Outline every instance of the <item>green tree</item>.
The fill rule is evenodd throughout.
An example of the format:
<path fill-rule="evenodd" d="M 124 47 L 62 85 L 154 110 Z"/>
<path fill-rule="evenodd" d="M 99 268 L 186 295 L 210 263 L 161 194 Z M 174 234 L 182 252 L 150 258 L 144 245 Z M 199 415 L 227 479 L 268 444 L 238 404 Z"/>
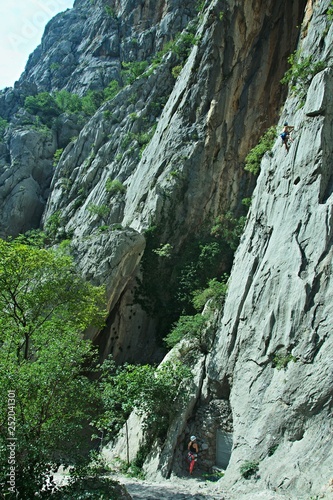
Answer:
<path fill-rule="evenodd" d="M 0 240 L 0 377 L 3 396 L 0 405 L 0 483 L 3 491 L 8 491 L 8 438 L 15 438 L 14 460 L 15 466 L 15 487 L 19 498 L 31 498 L 42 489 L 51 473 L 61 464 L 74 464 L 83 458 L 81 438 L 83 429 L 92 417 L 99 401 L 93 382 L 86 376 L 93 359 L 91 343 L 82 339 L 82 332 L 90 325 L 101 326 L 105 316 L 104 289 L 87 284 L 76 272 L 72 260 L 66 255 L 33 246 L 28 246 L 16 241 L 8 242 Z M 14 415 L 14 427 L 9 426 L 9 408 L 7 395 L 11 397 L 11 410 Z"/>
<path fill-rule="evenodd" d="M 71 93 L 65 90 L 62 90 L 55 93 L 54 96 L 55 101 L 59 107 L 63 112 L 72 113 L 79 113 L 82 109 L 82 100 L 77 94 Z"/>
<path fill-rule="evenodd" d="M 150 365 L 134 365 L 126 364 L 118 368 L 112 363 L 105 363 L 103 368 L 108 370 L 107 376 L 104 375 L 101 385 L 101 392 L 104 405 L 104 411 L 96 426 L 110 437 L 118 433 L 133 410 L 143 417 L 143 425 L 150 442 L 155 438 L 165 438 L 166 432 L 175 414 L 177 403 L 186 393 L 185 387 L 191 377 L 190 370 L 179 362 L 167 362 L 156 368 Z"/>
<path fill-rule="evenodd" d="M 47 92 L 43 92 L 33 96 L 29 96 L 25 98 L 24 108 L 31 114 L 39 117 L 43 123 L 49 127 L 53 124 L 55 118 L 61 114 L 61 111 L 55 99 Z"/>

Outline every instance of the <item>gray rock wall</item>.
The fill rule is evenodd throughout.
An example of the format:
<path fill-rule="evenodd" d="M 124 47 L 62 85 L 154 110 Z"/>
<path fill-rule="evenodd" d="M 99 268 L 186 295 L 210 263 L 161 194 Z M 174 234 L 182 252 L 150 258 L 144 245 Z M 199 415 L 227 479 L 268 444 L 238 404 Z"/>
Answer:
<path fill-rule="evenodd" d="M 263 161 L 245 231 L 234 262 L 225 309 L 218 334 L 218 340 L 208 362 L 212 393 L 227 378 L 231 386 L 230 399 L 234 428 L 234 445 L 230 464 L 222 483 L 237 495 L 253 490 L 253 494 L 265 488 L 285 493 L 288 498 L 307 499 L 313 494 L 331 498 L 325 489 L 332 476 L 331 460 L 332 454 L 333 351 L 331 329 L 333 309 L 332 304 L 332 201 L 332 117 L 333 109 L 332 28 L 325 15 L 329 2 L 316 3 L 300 48 L 305 55 L 314 54 L 316 58 L 325 61 L 326 69 L 314 77 L 307 93 L 305 106 L 301 107 L 297 96 L 290 96 L 285 104 L 279 126 L 287 119 L 297 130 L 288 154 L 278 138 L 270 157 L 266 156 Z M 239 469 L 245 461 L 259 462 L 258 477 L 247 480 L 241 478 Z"/>

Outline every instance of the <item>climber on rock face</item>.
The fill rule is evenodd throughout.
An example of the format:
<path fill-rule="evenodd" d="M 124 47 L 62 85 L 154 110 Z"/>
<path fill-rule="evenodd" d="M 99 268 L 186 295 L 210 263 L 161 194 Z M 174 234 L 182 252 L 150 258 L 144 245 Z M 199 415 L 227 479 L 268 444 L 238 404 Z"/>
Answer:
<path fill-rule="evenodd" d="M 289 123 L 285 121 L 283 130 L 280 136 L 288 154 L 289 150 L 289 141 L 293 142 L 292 141 L 290 137 L 292 130 L 294 130 L 294 127 L 287 124 Z"/>

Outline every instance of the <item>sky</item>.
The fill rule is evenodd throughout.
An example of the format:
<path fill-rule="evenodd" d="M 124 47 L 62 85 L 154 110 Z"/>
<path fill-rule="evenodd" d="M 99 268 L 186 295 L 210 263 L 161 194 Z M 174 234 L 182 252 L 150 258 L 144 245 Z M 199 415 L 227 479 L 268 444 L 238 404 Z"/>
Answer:
<path fill-rule="evenodd" d="M 18 80 L 25 67 L 29 56 L 40 43 L 44 29 L 48 21 L 58 13 L 63 11 L 73 6 L 74 0 L 0 0 L 0 89 L 13 86 L 15 81 Z"/>

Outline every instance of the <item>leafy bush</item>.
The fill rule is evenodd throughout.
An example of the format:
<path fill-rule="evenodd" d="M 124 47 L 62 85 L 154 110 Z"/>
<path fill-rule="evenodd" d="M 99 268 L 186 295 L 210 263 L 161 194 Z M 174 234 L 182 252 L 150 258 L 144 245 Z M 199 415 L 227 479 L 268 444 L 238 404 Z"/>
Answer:
<path fill-rule="evenodd" d="M 249 171 L 255 175 L 258 175 L 260 168 L 260 164 L 263 157 L 265 153 L 271 150 L 274 144 L 276 137 L 276 126 L 271 126 L 260 139 L 258 145 L 253 148 L 248 154 L 245 159 L 245 170 Z"/>
<path fill-rule="evenodd" d="M 327 17 L 329 21 L 333 21 L 333 0 L 332 0 L 329 6 L 327 13 Z"/>
<path fill-rule="evenodd" d="M 227 212 L 215 218 L 215 223 L 211 230 L 211 234 L 217 238 L 224 240 L 228 244 L 232 250 L 236 250 L 238 246 L 240 238 L 243 232 L 246 220 L 246 216 L 242 216 L 238 218 L 234 217 L 231 212 Z"/>
<path fill-rule="evenodd" d="M 279 353 L 274 356 L 274 357 L 272 361 L 273 367 L 277 368 L 279 370 L 283 369 L 287 366 L 290 361 L 296 362 L 297 360 L 298 359 L 291 354 L 287 354 Z"/>
<path fill-rule="evenodd" d="M 61 156 L 63 152 L 63 148 L 59 149 L 57 149 L 54 154 L 53 159 L 53 165 L 55 168 L 59 162 Z"/>
<path fill-rule="evenodd" d="M 108 478 L 97 477 L 95 476 L 91 477 L 87 476 L 85 477 L 73 478 L 68 485 L 59 488 L 50 498 L 57 500 L 118 500 L 123 497 L 124 489 L 120 484 Z"/>
<path fill-rule="evenodd" d="M 109 6 L 104 6 L 104 9 L 107 15 L 113 18 L 116 18 L 116 13 L 114 9 Z"/>
<path fill-rule="evenodd" d="M 8 125 L 8 124 L 7 120 L 3 119 L 0 115 L 0 142 L 3 139 L 6 129 Z"/>
<path fill-rule="evenodd" d="M 176 79 L 177 79 L 180 74 L 182 69 L 182 65 L 178 65 L 174 67 L 173 67 L 171 72 L 173 77 Z"/>
<path fill-rule="evenodd" d="M 193 293 L 193 304 L 196 310 L 201 311 L 204 307 L 208 300 L 212 300 L 214 306 L 219 305 L 220 307 L 223 303 L 226 295 L 227 289 L 227 285 L 226 283 L 227 279 L 227 275 L 225 275 L 223 281 L 219 282 L 216 278 L 214 278 L 208 282 L 208 287 L 202 290 L 198 290 Z"/>
<path fill-rule="evenodd" d="M 145 72 L 148 66 L 148 62 L 146 61 L 135 61 L 133 62 L 122 62 L 122 67 L 124 68 L 122 71 L 122 75 L 125 85 L 131 84 L 140 76 Z"/>
<path fill-rule="evenodd" d="M 323 61 L 314 62 L 312 54 L 306 57 L 303 57 L 300 51 L 296 51 L 288 57 L 288 63 L 291 65 L 281 80 L 282 84 L 291 84 L 291 90 L 302 99 L 304 100 L 308 86 L 315 75 L 326 67 L 326 63 Z"/>
<path fill-rule="evenodd" d="M 75 113 L 82 111 L 82 99 L 76 94 L 69 92 L 65 90 L 62 90 L 54 93 L 54 97 L 55 101 L 62 112 Z"/>
<path fill-rule="evenodd" d="M 59 229 L 62 223 L 63 218 L 62 217 L 61 210 L 54 212 L 47 220 L 44 226 L 45 233 L 47 237 L 54 241 L 58 232 Z"/>
<path fill-rule="evenodd" d="M 95 113 L 98 108 L 100 107 L 104 100 L 104 95 L 103 91 L 90 91 L 92 90 L 88 91 L 86 95 L 82 97 L 81 101 L 82 103 L 82 110 L 86 115 L 91 116 Z"/>
<path fill-rule="evenodd" d="M 197 314 L 193 316 L 181 316 L 175 324 L 169 334 L 164 338 L 167 347 L 171 349 L 187 335 L 192 338 L 200 338 L 202 332 L 207 320 L 207 317 L 201 314 Z"/>
<path fill-rule="evenodd" d="M 154 249 L 153 252 L 157 254 L 160 257 L 169 258 L 171 257 L 173 248 L 171 244 L 167 243 L 163 245 L 160 245 L 159 249 Z"/>
<path fill-rule="evenodd" d="M 242 476 L 246 479 L 248 479 L 252 476 L 258 472 L 259 468 L 259 462 L 253 461 L 246 461 L 241 465 L 240 470 L 240 472 Z"/>
<path fill-rule="evenodd" d="M 55 99 L 47 92 L 43 92 L 33 96 L 29 96 L 25 98 L 24 107 L 31 115 L 39 116 L 43 123 L 49 127 L 53 124 L 55 118 L 61 114 L 61 110 L 58 105 Z"/>
<path fill-rule="evenodd" d="M 113 79 L 103 91 L 104 97 L 104 99 L 102 100 L 107 101 L 112 99 L 119 93 L 120 87 L 118 81 L 114 80 Z"/>
<path fill-rule="evenodd" d="M 185 31 L 184 32 L 176 36 L 174 45 L 172 47 L 172 51 L 177 54 L 181 58 L 186 59 L 189 55 L 192 47 L 198 43 L 199 39 L 193 32 Z"/>
<path fill-rule="evenodd" d="M 143 417 L 144 429 L 152 437 L 158 437 L 163 439 L 168 428 L 175 415 L 175 401 L 184 397 L 186 384 L 191 376 L 190 370 L 180 363 L 165 362 L 157 369 L 149 365 L 134 365 L 126 364 L 122 366 L 116 367 L 113 361 L 107 360 L 100 369 L 106 371 L 101 386 L 104 411 L 101 418 L 97 420 L 96 425 L 99 430 L 105 431 L 108 435 L 112 436 L 120 430 L 134 408 L 137 413 Z M 137 465 L 140 465 L 138 456 Z"/>
<path fill-rule="evenodd" d="M 126 191 L 126 186 L 123 185 L 119 180 L 115 179 L 116 180 L 108 179 L 107 180 L 105 186 L 106 191 L 111 194 L 121 193 L 125 193 Z"/>
<path fill-rule="evenodd" d="M 109 207 L 106 205 L 100 205 L 90 204 L 87 208 L 87 209 L 91 214 L 96 215 L 99 217 L 104 218 L 108 215 L 110 211 L 110 207 Z"/>

